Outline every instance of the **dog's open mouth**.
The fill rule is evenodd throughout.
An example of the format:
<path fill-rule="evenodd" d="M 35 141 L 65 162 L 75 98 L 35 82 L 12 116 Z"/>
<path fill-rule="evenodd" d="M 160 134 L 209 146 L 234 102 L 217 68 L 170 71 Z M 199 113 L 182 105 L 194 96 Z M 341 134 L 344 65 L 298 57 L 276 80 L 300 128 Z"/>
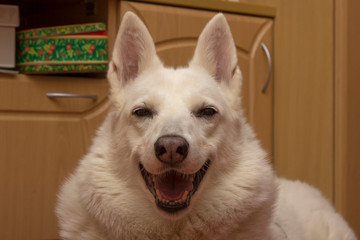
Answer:
<path fill-rule="evenodd" d="M 148 172 L 146 170 L 141 163 L 139 165 L 141 173 L 145 181 L 147 186 L 150 191 L 154 196 L 157 207 L 169 213 L 175 213 L 186 208 L 190 205 L 190 201 L 192 196 L 197 190 L 204 176 L 207 171 L 210 164 L 210 160 L 207 160 L 204 164 L 201 169 L 194 174 L 184 174 L 174 170 L 171 170 L 159 175 L 155 175 Z"/>

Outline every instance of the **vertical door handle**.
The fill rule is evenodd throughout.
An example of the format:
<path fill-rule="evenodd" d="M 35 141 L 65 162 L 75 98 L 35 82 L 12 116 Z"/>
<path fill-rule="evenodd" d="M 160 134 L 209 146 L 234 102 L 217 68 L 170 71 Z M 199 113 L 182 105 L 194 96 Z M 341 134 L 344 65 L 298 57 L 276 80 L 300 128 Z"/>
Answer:
<path fill-rule="evenodd" d="M 272 72 L 272 62 L 270 53 L 265 43 L 263 42 L 262 41 L 261 46 L 265 53 L 268 61 L 268 73 L 266 81 L 261 91 L 264 94 L 266 90 L 267 89 L 271 78 Z"/>

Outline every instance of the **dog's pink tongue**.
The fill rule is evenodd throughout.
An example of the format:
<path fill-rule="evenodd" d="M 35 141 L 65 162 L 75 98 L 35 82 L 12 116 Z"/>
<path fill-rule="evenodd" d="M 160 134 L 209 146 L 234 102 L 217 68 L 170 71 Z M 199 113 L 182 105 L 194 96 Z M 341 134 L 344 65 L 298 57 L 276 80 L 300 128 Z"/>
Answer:
<path fill-rule="evenodd" d="M 192 181 L 189 177 L 185 177 L 178 173 L 174 172 L 169 172 L 164 174 L 164 176 L 158 177 L 156 178 L 155 183 L 155 188 L 159 190 L 161 194 L 161 197 L 170 201 L 175 201 L 181 199 L 185 191 L 190 191 L 193 189 L 193 185 Z"/>

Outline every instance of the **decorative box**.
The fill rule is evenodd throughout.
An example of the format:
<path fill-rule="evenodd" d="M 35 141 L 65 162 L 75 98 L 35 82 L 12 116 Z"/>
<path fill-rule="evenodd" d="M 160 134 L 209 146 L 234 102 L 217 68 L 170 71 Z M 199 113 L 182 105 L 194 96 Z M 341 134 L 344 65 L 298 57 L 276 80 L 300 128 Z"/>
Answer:
<path fill-rule="evenodd" d="M 98 72 L 103 72 L 107 71 L 108 61 L 108 41 L 105 24 L 101 23 L 89 23 L 91 24 L 71 25 L 25 30 L 17 32 L 17 49 L 16 64 L 19 71 L 23 73 L 75 73 Z"/>

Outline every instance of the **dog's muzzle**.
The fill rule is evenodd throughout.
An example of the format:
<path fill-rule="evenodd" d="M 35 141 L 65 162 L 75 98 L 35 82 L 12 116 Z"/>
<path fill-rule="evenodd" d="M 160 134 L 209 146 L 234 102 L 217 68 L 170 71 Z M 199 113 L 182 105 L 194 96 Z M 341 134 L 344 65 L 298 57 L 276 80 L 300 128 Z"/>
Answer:
<path fill-rule="evenodd" d="M 175 213 L 187 208 L 190 204 L 191 198 L 198 188 L 200 183 L 208 169 L 211 160 L 207 160 L 201 168 L 195 174 L 185 174 L 178 171 L 176 169 L 187 157 L 189 150 L 189 143 L 183 137 L 174 135 L 166 135 L 159 138 L 154 145 L 154 153 L 158 160 L 163 163 L 165 168 L 169 168 L 169 170 L 161 174 L 152 174 L 147 171 L 141 163 L 139 165 L 140 170 L 143 177 L 148 188 L 155 198 L 155 202 L 158 208 L 169 213 Z"/>

